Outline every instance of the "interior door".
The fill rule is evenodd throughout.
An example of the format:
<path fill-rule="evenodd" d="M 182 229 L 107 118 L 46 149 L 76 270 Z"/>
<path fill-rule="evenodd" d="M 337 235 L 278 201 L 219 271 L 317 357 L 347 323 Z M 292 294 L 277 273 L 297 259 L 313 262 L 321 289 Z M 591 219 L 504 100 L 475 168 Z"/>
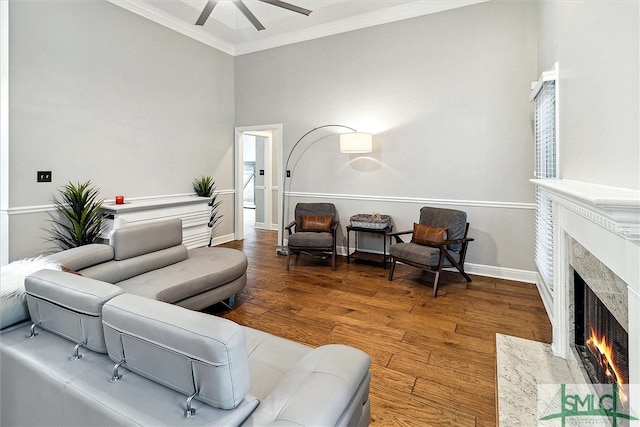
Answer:
<path fill-rule="evenodd" d="M 249 134 L 244 134 L 243 175 L 243 187 L 244 210 L 250 209 L 254 209 L 253 214 L 255 218 L 254 228 L 269 229 L 271 218 L 270 212 L 271 206 L 270 199 L 271 195 L 270 172 L 269 167 L 271 154 L 270 153 L 270 142 L 268 136 Z"/>

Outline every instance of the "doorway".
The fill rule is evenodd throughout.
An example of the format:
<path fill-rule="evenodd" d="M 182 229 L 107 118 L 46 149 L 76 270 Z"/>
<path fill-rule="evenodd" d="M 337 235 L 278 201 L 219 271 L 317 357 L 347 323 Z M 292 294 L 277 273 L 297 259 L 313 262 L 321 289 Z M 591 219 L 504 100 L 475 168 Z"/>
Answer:
<path fill-rule="evenodd" d="M 279 230 L 279 194 L 281 169 L 280 160 L 282 125 L 272 125 L 241 127 L 236 128 L 235 135 L 236 181 L 235 233 L 237 241 L 243 239 L 245 234 L 245 228 L 255 228 L 267 230 Z"/>

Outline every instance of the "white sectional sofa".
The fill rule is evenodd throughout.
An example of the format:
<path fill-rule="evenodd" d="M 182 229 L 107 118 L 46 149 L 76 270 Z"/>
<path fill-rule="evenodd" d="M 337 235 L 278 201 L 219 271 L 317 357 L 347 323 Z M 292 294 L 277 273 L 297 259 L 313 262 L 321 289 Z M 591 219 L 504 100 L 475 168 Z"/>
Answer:
<path fill-rule="evenodd" d="M 30 320 L 4 329 L 0 334 L 0 426 L 72 425 L 83 426 L 149 425 L 186 426 L 242 425 L 247 426 L 364 426 L 369 424 L 369 356 L 357 349 L 341 345 L 327 345 L 315 349 L 253 329 L 241 326 L 229 320 L 126 292 L 123 287 L 57 270 L 40 270 L 25 279 Z"/>

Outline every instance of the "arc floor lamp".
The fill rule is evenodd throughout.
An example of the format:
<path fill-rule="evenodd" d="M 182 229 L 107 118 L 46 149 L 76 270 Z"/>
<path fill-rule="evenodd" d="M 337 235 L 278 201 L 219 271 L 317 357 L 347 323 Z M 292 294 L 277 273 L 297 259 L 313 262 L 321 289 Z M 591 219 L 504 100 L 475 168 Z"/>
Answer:
<path fill-rule="evenodd" d="M 329 128 L 342 128 L 350 132 L 339 133 L 340 137 L 340 152 L 349 154 L 364 153 L 368 153 L 372 151 L 372 134 L 368 133 L 360 132 L 353 128 L 348 126 L 337 124 L 327 124 L 312 129 L 300 137 L 293 146 L 289 152 L 285 163 L 283 181 L 281 216 L 281 238 L 280 245 L 277 249 L 279 254 L 288 254 L 288 248 L 284 246 L 285 218 L 285 211 L 286 185 L 288 178 L 291 185 L 292 174 L 289 168 L 289 164 L 293 154 L 301 143 L 307 137 L 320 129 Z M 317 142 L 331 135 L 327 135 L 312 141 L 307 147 L 308 148 Z"/>

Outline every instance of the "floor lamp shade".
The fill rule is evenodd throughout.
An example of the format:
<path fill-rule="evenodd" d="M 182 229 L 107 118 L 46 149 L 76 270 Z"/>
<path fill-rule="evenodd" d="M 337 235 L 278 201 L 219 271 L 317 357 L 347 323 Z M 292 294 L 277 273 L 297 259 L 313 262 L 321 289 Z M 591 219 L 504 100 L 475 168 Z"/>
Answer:
<path fill-rule="evenodd" d="M 372 134 L 368 133 L 358 132 L 351 133 L 340 134 L 340 153 L 368 153 L 372 152 Z"/>

